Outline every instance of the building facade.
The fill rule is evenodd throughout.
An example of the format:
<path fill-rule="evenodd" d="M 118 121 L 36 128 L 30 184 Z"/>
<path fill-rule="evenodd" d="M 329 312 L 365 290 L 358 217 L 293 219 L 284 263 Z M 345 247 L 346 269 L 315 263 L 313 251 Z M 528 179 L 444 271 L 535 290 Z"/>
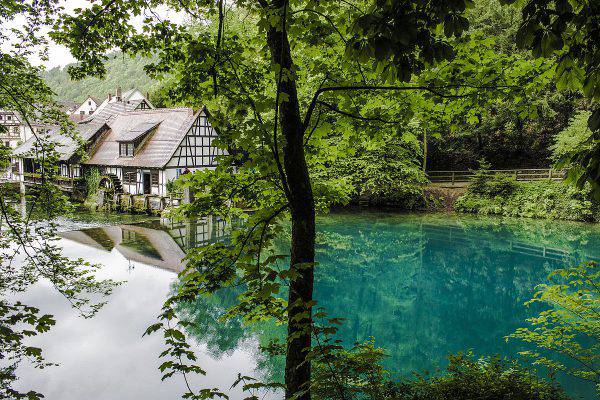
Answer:
<path fill-rule="evenodd" d="M 86 116 L 92 115 L 96 110 L 101 103 L 99 100 L 89 95 L 77 108 L 73 110 L 71 114 L 82 119 Z"/>
<path fill-rule="evenodd" d="M 13 149 L 30 139 L 34 133 L 41 133 L 45 132 L 46 127 L 34 121 L 29 121 L 29 125 L 17 112 L 10 110 L 0 110 L 0 125 L 2 128 L 0 131 L 0 144 L 6 147 Z"/>
<path fill-rule="evenodd" d="M 215 168 L 217 164 L 217 157 L 226 153 L 212 143 L 218 136 L 209 121 L 209 116 L 205 108 L 195 113 L 189 108 L 135 109 L 133 103 L 124 108 L 122 102 L 105 105 L 101 110 L 97 110 L 92 117 L 77 124 L 78 131 L 84 142 L 86 156 L 83 162 L 77 151 L 79 147 L 72 140 L 61 135 L 56 127 L 51 133 L 51 139 L 55 142 L 60 153 L 59 168 L 62 177 L 73 180 L 82 177 L 86 169 L 97 168 L 102 176 L 101 184 L 105 187 L 131 194 L 168 195 L 169 182 L 174 181 L 183 173 L 208 168 Z M 35 161 L 27 155 L 36 143 L 34 137 L 15 150 L 18 160 L 18 179 L 27 182 L 27 178 L 36 175 Z"/>

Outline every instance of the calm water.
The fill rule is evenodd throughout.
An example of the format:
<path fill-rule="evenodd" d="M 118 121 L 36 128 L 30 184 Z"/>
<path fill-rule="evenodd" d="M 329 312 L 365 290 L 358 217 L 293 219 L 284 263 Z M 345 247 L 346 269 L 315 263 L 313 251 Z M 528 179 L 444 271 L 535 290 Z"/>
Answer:
<path fill-rule="evenodd" d="M 336 214 L 319 220 L 316 298 L 330 315 L 348 319 L 339 332 L 347 344 L 374 337 L 377 345 L 386 348 L 389 354 L 386 366 L 393 374 L 406 375 L 415 370 L 431 370 L 443 365 L 446 354 L 472 348 L 478 354 L 500 354 L 514 357 L 524 345 L 513 341 L 506 343 L 503 337 L 523 325 L 525 319 L 536 312 L 522 305 L 553 269 L 584 260 L 600 260 L 600 226 L 541 221 L 449 216 L 396 215 L 380 213 Z M 177 399 L 184 391 L 184 381 L 179 377 L 161 383 L 157 356 L 164 349 L 160 335 L 142 337 L 142 333 L 155 319 L 176 278 L 186 248 L 208 241 L 224 239 L 225 227 L 218 221 L 195 224 L 170 224 L 160 220 L 142 224 L 129 223 L 64 232 L 62 242 L 66 255 L 104 264 L 99 276 L 125 281 L 95 318 L 85 320 L 79 317 L 49 285 L 36 285 L 22 299 L 57 317 L 57 325 L 48 333 L 37 337 L 33 342 L 45 349 L 46 358 L 61 365 L 40 371 L 25 366 L 19 370 L 19 387 L 38 390 L 50 400 L 99 399 Z M 237 292 L 230 290 L 181 308 L 181 312 L 198 322 L 189 332 L 195 339 L 201 365 L 208 374 L 193 383 L 230 392 L 232 400 L 242 398 L 242 394 L 229 388 L 239 373 L 262 377 L 280 377 L 282 360 L 268 360 L 257 350 L 259 345 L 281 335 L 283 328 L 268 325 L 245 327 L 239 321 L 221 322 L 217 318 L 235 299 Z M 561 379 L 570 394 L 577 397 L 595 398 L 592 386 L 572 379 Z"/>

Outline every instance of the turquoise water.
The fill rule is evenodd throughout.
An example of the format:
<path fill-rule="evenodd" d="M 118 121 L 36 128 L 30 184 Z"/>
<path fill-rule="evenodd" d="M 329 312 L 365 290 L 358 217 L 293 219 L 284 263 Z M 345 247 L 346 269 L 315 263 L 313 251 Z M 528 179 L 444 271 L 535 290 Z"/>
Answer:
<path fill-rule="evenodd" d="M 432 370 L 444 365 L 447 354 L 470 349 L 479 355 L 499 354 L 512 357 L 525 348 L 521 342 L 503 340 L 505 336 L 524 324 L 525 319 L 540 310 L 525 308 L 523 304 L 554 269 L 585 260 L 600 260 L 600 226 L 561 222 L 468 217 L 451 215 L 399 215 L 383 213 L 348 213 L 319 218 L 315 297 L 331 316 L 347 318 L 339 332 L 346 345 L 371 338 L 388 352 L 387 369 L 395 375 L 405 376 L 414 371 Z M 36 340 L 47 352 L 49 359 L 60 364 L 45 372 L 21 367 L 19 385 L 41 391 L 49 400 L 128 398 L 162 399 L 179 397 L 185 389 L 182 378 L 161 382 L 157 367 L 161 363 L 157 356 L 163 349 L 160 337 L 140 337 L 146 327 L 153 323 L 182 266 L 180 261 L 188 247 L 225 238 L 225 224 L 213 220 L 198 224 L 174 224 L 158 221 L 142 224 L 133 223 L 65 232 L 61 242 L 67 255 L 105 264 L 99 275 L 126 281 L 109 299 L 103 310 L 92 320 L 81 319 L 51 287 L 42 285 L 32 288 L 24 299 L 55 315 L 58 322 L 56 328 Z M 190 329 L 206 375 L 193 383 L 229 390 L 232 399 L 242 399 L 242 393 L 228 388 L 239 373 L 262 376 L 281 374 L 280 361 L 270 360 L 258 352 L 258 345 L 282 334 L 282 328 L 266 324 L 249 328 L 238 321 L 221 322 L 218 318 L 235 299 L 236 290 L 228 290 L 181 309 L 198 323 Z M 572 397 L 595 398 L 592 386 L 573 379 L 558 377 Z"/>
<path fill-rule="evenodd" d="M 533 296 L 535 286 L 546 281 L 547 275 L 555 269 L 583 261 L 600 259 L 600 231 L 597 226 L 550 221 L 519 220 L 457 216 L 400 216 L 366 213 L 362 215 L 340 215 L 324 219 L 320 225 L 323 236 L 318 251 L 318 258 L 321 263 L 316 286 L 316 296 L 332 315 L 349 319 L 341 329 L 341 335 L 346 342 L 362 341 L 372 336 L 378 345 L 386 349 L 390 356 L 386 363 L 389 370 L 405 376 L 416 370 L 431 370 L 444 365 L 445 357 L 450 353 L 471 349 L 478 355 L 501 355 L 517 358 L 517 353 L 527 347 L 517 341 L 504 341 L 505 336 L 524 324 L 524 320 L 540 310 L 526 307 L 522 304 Z M 577 380 L 560 377 L 571 395 L 593 399 L 594 393 L 592 386 Z"/>

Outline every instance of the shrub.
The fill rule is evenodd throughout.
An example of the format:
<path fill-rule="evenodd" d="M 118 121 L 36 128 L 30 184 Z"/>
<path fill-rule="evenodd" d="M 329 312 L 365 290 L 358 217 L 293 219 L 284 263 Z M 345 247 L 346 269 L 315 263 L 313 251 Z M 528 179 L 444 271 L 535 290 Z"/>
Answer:
<path fill-rule="evenodd" d="M 488 400 L 512 399 L 527 400 L 567 400 L 568 398 L 560 387 L 553 382 L 538 377 L 534 372 L 524 368 L 514 361 L 506 360 L 497 357 L 474 358 L 472 354 L 459 354 L 449 356 L 449 363 L 445 370 L 433 375 L 427 374 L 415 374 L 415 378 L 398 381 L 393 381 L 381 366 L 381 362 L 386 355 L 374 346 L 371 341 L 348 350 L 341 350 L 328 353 L 326 363 L 316 362 L 313 383 L 313 397 L 318 400 L 344 399 L 385 400 Z"/>
<path fill-rule="evenodd" d="M 132 199 L 130 195 L 128 194 L 122 194 L 120 197 L 120 207 L 121 211 L 126 212 L 131 211 L 132 209 Z"/>
<path fill-rule="evenodd" d="M 516 188 L 516 180 L 511 176 L 504 174 L 495 174 L 490 171 L 490 165 L 484 160 L 479 161 L 480 167 L 474 174 L 470 182 L 469 189 L 470 192 L 491 197 L 500 195 L 503 196 L 507 196 L 514 192 Z"/>
<path fill-rule="evenodd" d="M 516 180 L 511 176 L 504 174 L 490 174 L 475 178 L 476 181 L 469 186 L 469 190 L 474 193 L 481 194 L 489 197 L 500 196 L 509 196 L 514 192 L 517 186 Z"/>
<path fill-rule="evenodd" d="M 455 210 L 461 212 L 488 215 L 493 214 L 506 216 L 549 219 L 557 219 L 583 221 L 599 221 L 598 204 L 591 200 L 591 188 L 580 190 L 566 183 L 549 180 L 531 182 L 513 182 L 514 188 L 510 192 L 499 184 L 494 189 L 488 188 L 482 193 L 481 189 L 474 190 L 470 188 L 465 195 L 461 196 L 455 203 Z M 498 187 L 502 188 L 503 194 L 498 194 Z M 495 191 L 495 195 L 489 194 Z"/>
<path fill-rule="evenodd" d="M 537 400 L 562 400 L 568 398 L 560 388 L 554 384 L 538 377 L 532 372 L 523 368 L 513 361 L 502 360 L 498 357 L 489 357 L 475 360 L 470 354 L 465 355 L 459 354 L 449 358 L 450 362 L 446 368 L 445 373 L 438 376 L 417 375 L 415 380 L 401 383 L 398 388 L 398 393 L 395 399 L 402 400 L 474 400 L 518 399 Z"/>
<path fill-rule="evenodd" d="M 84 177 L 86 196 L 86 200 L 96 201 L 96 196 L 100 186 L 101 175 L 98 169 L 93 167 L 85 172 Z"/>

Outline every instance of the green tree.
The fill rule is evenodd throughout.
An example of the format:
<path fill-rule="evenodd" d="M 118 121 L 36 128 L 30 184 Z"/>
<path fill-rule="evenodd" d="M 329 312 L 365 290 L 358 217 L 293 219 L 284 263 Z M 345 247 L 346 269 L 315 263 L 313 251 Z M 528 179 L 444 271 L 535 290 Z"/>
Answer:
<path fill-rule="evenodd" d="M 506 338 L 514 338 L 536 344 L 540 351 L 523 351 L 522 355 L 532 358 L 535 364 L 544 366 L 553 370 L 564 371 L 572 375 L 595 383 L 600 393 L 600 317 L 599 313 L 600 303 L 600 269 L 596 263 L 588 263 L 576 267 L 556 270 L 550 276 L 556 283 L 540 285 L 535 297 L 526 304 L 542 303 L 550 308 L 527 320 L 532 328 L 520 328 Z"/>
<path fill-rule="evenodd" d="M 561 164 L 565 165 L 571 163 L 581 165 L 583 169 L 570 169 L 569 178 L 581 188 L 587 182 L 591 184 L 598 196 L 600 196 L 600 108 L 597 104 L 600 98 L 600 5 L 597 1 L 579 0 L 531 0 L 522 7 L 523 18 L 516 37 L 518 47 L 530 49 L 535 57 L 552 58 L 555 62 L 555 78 L 558 89 L 580 90 L 594 103 L 594 109 L 588 120 L 588 126 L 594 133 L 589 147 L 585 146 L 565 157 Z M 513 3 L 515 0 L 504 0 L 505 3 Z"/>
<path fill-rule="evenodd" d="M 453 100 L 458 113 L 467 115 L 491 93 L 508 98 L 511 91 L 524 88 L 520 78 L 535 79 L 540 62 L 530 68 L 523 62 L 510 69 L 510 61 L 471 57 L 459 58 L 438 70 L 432 67 L 453 57 L 453 45 L 467 28 L 465 0 L 454 1 L 382 3 L 299 0 L 177 1 L 141 1 L 103 0 L 71 15 L 63 15 L 52 37 L 70 48 L 79 63 L 69 69 L 73 76 L 104 75 L 106 54 L 116 47 L 128 53 L 156 56 L 158 60 L 145 68 L 152 76 L 166 75 L 173 85 L 166 89 L 172 101 L 195 105 L 206 104 L 221 137 L 220 145 L 229 148 L 230 155 L 222 158 L 216 171 L 203 171 L 184 178 L 186 184 L 199 192 L 196 201 L 184 210 L 189 216 L 213 214 L 229 219 L 244 218 L 246 226 L 234 229 L 231 245 L 215 245 L 191 251 L 180 291 L 166 303 L 162 318 L 167 322 L 175 318 L 174 304 L 231 284 L 245 285 L 246 290 L 229 313 L 242 315 L 249 321 L 270 317 L 287 324 L 285 383 L 287 398 L 310 399 L 312 340 L 315 336 L 312 317 L 315 256 L 315 212 L 317 205 L 326 205 L 348 190 L 340 180 L 321 192 L 327 197 L 316 199 L 309 168 L 329 157 L 335 159 L 363 134 L 388 136 L 391 129 L 364 129 L 368 126 L 405 122 L 413 115 L 408 104 L 458 125 L 442 100 Z M 183 333 L 168 324 L 162 327 L 167 340 L 175 343 L 163 368 L 169 376 L 176 372 L 199 371 L 174 357 L 186 347 Z M 289 254 L 262 253 L 281 230 L 279 223 L 285 214 L 292 219 Z M 188 14 L 197 24 L 182 27 L 160 17 L 154 9 L 162 4 Z M 142 31 L 131 26 L 131 16 L 147 14 Z M 210 391 L 188 395 L 199 399 L 218 394 Z M 467 41 L 463 55 L 478 42 Z M 278 296 L 285 287 L 287 303 Z M 283 258 L 289 258 L 287 268 L 281 265 Z M 162 328 L 155 324 L 148 332 Z M 250 216 L 244 209 L 256 210 Z"/>
<path fill-rule="evenodd" d="M 41 349 L 30 344 L 29 339 L 50 329 L 55 322 L 52 316 L 35 307 L 18 301 L 19 294 L 38 281 L 48 281 L 85 317 L 93 316 L 103 303 L 100 296 L 110 293 L 114 283 L 107 281 L 97 281 L 94 276 L 95 267 L 81 260 L 73 260 L 62 256 L 60 247 L 56 244 L 56 226 L 52 219 L 70 208 L 66 198 L 54 181 L 58 174 L 58 153 L 55 146 L 44 134 L 36 133 L 32 125 L 42 124 L 57 130 L 77 141 L 71 124 L 53 101 L 53 94 L 40 77 L 40 70 L 29 63 L 27 57 L 37 54 L 44 59 L 46 43 L 40 29 L 51 23 L 59 8 L 56 1 L 0 1 L 0 28 L 0 109 L 14 111 L 20 121 L 36 135 L 37 141 L 30 155 L 35 161 L 42 183 L 22 195 L 10 185 L 0 184 L 0 361 L 0 398 L 22 399 L 37 399 L 44 396 L 34 391 L 21 392 L 12 387 L 16 377 L 15 371 L 23 360 L 29 360 L 34 367 L 41 368 L 52 365 L 44 359 Z M 3 169 L 11 165 L 11 151 L 3 147 L 0 151 L 0 165 Z M 14 19 L 22 23 L 14 27 Z"/>
<path fill-rule="evenodd" d="M 105 99 L 108 93 L 114 94 L 117 87 L 120 86 L 125 90 L 135 87 L 144 93 L 153 91 L 154 87 L 156 83 L 145 73 L 144 66 L 150 61 L 139 57 L 130 57 L 118 52 L 109 55 L 105 63 L 105 67 L 108 73 L 104 79 L 91 77 L 81 80 L 72 80 L 67 71 L 70 65 L 63 67 L 55 67 L 51 69 L 42 71 L 41 75 L 46 83 L 56 95 L 57 100 L 77 101 L 81 102 L 85 100 L 88 95 L 94 96 L 101 101 Z"/>

